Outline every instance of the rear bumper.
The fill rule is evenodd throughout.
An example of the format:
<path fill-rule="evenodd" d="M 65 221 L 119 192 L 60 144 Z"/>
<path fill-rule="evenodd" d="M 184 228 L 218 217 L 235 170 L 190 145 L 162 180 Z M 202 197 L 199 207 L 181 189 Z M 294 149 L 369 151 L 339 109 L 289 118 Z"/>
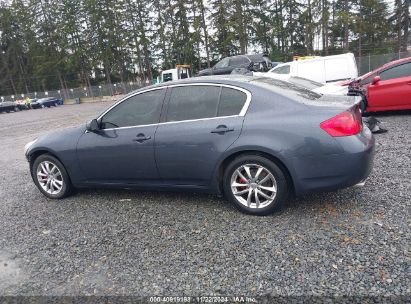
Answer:
<path fill-rule="evenodd" d="M 293 159 L 293 165 L 298 172 L 293 180 L 296 195 L 300 195 L 316 191 L 331 191 L 352 186 L 363 183 L 372 171 L 375 149 L 375 141 L 371 133 L 368 128 L 364 127 L 364 131 L 360 135 L 347 137 L 336 138 L 337 143 L 341 146 L 343 153 L 339 154 L 308 158 Z"/>

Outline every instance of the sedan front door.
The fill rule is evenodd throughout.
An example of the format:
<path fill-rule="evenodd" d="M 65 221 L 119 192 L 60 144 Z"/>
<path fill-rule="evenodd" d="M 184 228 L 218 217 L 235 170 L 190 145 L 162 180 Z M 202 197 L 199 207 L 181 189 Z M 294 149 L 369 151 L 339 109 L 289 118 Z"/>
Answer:
<path fill-rule="evenodd" d="M 156 89 L 135 94 L 129 97 L 109 110 L 99 118 L 100 130 L 83 134 L 79 140 L 77 148 L 77 155 L 83 174 L 88 182 L 131 184 L 148 184 L 160 181 L 154 157 L 154 139 L 159 120 L 166 89 Z"/>

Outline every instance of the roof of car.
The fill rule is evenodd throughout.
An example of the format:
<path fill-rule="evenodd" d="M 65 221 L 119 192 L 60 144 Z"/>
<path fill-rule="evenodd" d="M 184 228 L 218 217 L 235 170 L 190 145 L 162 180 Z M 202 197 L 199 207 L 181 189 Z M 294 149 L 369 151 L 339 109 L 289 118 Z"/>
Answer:
<path fill-rule="evenodd" d="M 182 84 L 197 83 L 205 83 L 228 84 L 233 84 L 233 85 L 241 83 L 248 83 L 252 81 L 256 77 L 252 76 L 238 75 L 212 75 L 210 76 L 194 77 L 183 79 L 166 82 L 161 83 L 153 85 L 139 89 L 140 90 L 144 89 L 160 87 L 176 85 Z"/>
<path fill-rule="evenodd" d="M 374 72 L 376 71 L 380 71 L 382 69 L 396 65 L 404 63 L 411 61 L 411 57 L 406 57 L 408 58 L 404 58 L 396 60 L 390 62 L 385 64 L 379 68 L 373 71 Z"/>
<path fill-rule="evenodd" d="M 143 91 L 149 89 L 185 84 L 207 83 L 216 84 L 222 84 L 236 86 L 246 89 L 250 89 L 251 86 L 276 92 L 278 94 L 285 96 L 292 96 L 295 100 L 310 99 L 314 99 L 318 98 L 322 95 L 314 92 L 313 92 L 300 85 L 282 80 L 276 80 L 262 76 L 231 75 L 220 75 L 216 76 L 210 76 L 196 77 L 162 83 L 139 89 L 138 91 Z"/>

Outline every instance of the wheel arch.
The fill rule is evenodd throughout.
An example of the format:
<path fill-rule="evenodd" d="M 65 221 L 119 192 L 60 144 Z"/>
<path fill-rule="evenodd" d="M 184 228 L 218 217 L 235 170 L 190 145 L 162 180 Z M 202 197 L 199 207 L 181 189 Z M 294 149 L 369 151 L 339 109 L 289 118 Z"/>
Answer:
<path fill-rule="evenodd" d="M 52 156 L 58 160 L 65 168 L 67 172 L 68 172 L 66 167 L 63 161 L 52 151 L 45 149 L 38 149 L 40 150 L 36 150 L 29 154 L 29 157 L 30 171 L 32 171 L 32 167 L 36 159 L 40 156 L 46 154 L 48 154 Z"/>
<path fill-rule="evenodd" d="M 236 151 L 225 157 L 218 167 L 217 172 L 217 181 L 218 193 L 223 193 L 223 178 L 225 170 L 230 163 L 236 158 L 240 156 L 247 155 L 256 155 L 264 157 L 275 163 L 283 172 L 286 178 L 289 183 L 290 187 L 289 192 L 295 194 L 295 190 L 294 183 L 292 176 L 289 170 L 282 160 L 270 153 L 263 151 L 255 149 L 248 149 L 246 150 Z"/>

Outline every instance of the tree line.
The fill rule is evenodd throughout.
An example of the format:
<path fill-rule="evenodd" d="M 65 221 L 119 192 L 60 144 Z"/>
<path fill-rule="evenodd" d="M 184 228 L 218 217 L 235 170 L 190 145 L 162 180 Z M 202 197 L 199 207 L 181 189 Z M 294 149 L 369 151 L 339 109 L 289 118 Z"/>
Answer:
<path fill-rule="evenodd" d="M 406 50 L 409 39 L 410 17 L 408 0 L 7 0 L 2 0 L 0 6 L 0 95 L 14 94 L 93 85 L 123 81 L 142 81 L 151 80 L 163 69 L 172 68 L 177 64 L 191 64 L 194 71 L 212 66 L 219 58 L 236 54 L 255 53 L 267 53 L 272 60 L 287 61 L 294 55 L 328 55 L 351 51 L 357 55 L 378 54 Z"/>

